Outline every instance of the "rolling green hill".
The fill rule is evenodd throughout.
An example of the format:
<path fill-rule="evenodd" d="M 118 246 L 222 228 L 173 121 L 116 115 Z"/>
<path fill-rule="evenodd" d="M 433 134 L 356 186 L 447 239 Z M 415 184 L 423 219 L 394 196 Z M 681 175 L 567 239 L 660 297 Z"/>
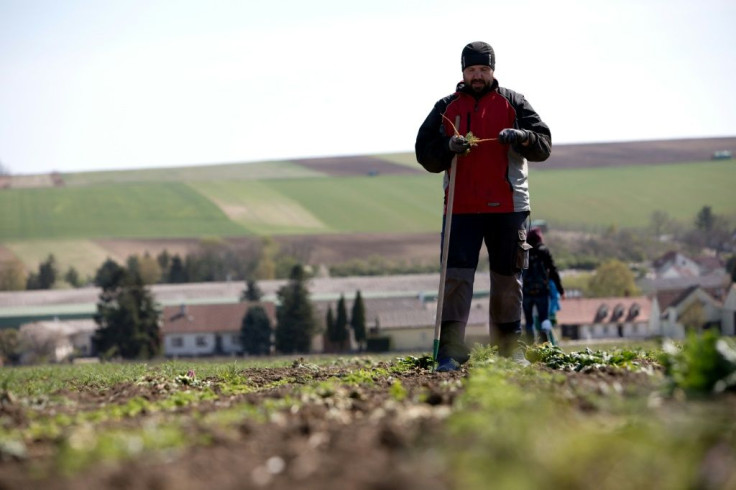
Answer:
<path fill-rule="evenodd" d="M 329 175 L 292 162 L 274 162 L 72 174 L 64 176 L 65 187 L 15 188 L 0 190 L 0 261 L 15 255 L 31 270 L 50 253 L 54 253 L 62 268 L 72 265 L 89 274 L 106 256 L 121 260 L 119 250 L 106 249 L 100 240 L 151 239 L 194 239 L 220 237 L 286 235 L 439 233 L 441 221 L 442 199 L 442 174 L 366 173 L 365 163 L 356 159 L 352 170 L 335 166 L 343 176 Z M 547 220 L 552 228 L 585 229 L 647 227 L 653 211 L 665 211 L 673 219 L 689 225 L 703 205 L 711 206 L 714 213 L 736 222 L 736 162 L 730 160 L 651 165 L 639 164 L 574 169 L 530 165 L 533 218 Z M 389 164 L 418 167 L 411 153 L 376 156 Z"/>
<path fill-rule="evenodd" d="M 436 174 L 327 177 L 307 173 L 301 178 L 216 178 L 211 172 L 207 180 L 107 183 L 54 188 L 10 189 L 0 192 L 0 206 L 4 213 L 0 226 L 0 240 L 183 237 L 332 233 L 404 233 L 433 231 L 438 228 L 441 209 L 441 176 Z M 736 219 L 736 200 L 732 197 L 736 176 L 736 164 L 730 161 L 709 161 L 682 164 L 553 170 L 530 170 L 530 183 L 534 217 L 546 219 L 551 224 L 568 228 L 616 226 L 623 227 L 646 227 L 653 211 L 664 210 L 674 219 L 689 223 L 701 207 L 708 204 L 716 214 Z"/>
<path fill-rule="evenodd" d="M 707 161 L 664 165 L 644 165 L 582 169 L 531 171 L 530 182 L 534 217 L 547 219 L 552 224 L 569 228 L 598 228 L 614 225 L 621 227 L 647 227 L 653 212 L 658 210 L 665 211 L 671 218 L 690 225 L 698 212 L 704 205 L 711 206 L 714 213 L 725 216 L 732 220 L 736 219 L 736 199 L 733 192 L 736 187 L 736 161 Z"/>
<path fill-rule="evenodd" d="M 245 234 L 246 230 L 229 219 L 219 207 L 183 182 L 142 183 L 104 184 L 90 186 L 24 189 L 10 189 L 0 192 L 0 207 L 3 211 L 3 217 L 0 223 L 0 236 L 2 241 L 23 239 L 74 239 L 120 237 L 167 237 Z"/>

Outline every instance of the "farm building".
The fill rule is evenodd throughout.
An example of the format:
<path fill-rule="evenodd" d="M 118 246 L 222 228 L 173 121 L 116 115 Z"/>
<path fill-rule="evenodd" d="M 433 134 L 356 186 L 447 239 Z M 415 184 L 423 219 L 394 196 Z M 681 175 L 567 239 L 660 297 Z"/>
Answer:
<path fill-rule="evenodd" d="M 366 326 L 366 330 L 370 345 L 382 345 L 381 350 L 402 351 L 427 351 L 432 349 L 437 306 L 436 299 L 427 300 L 423 294 L 413 296 L 364 298 Z M 470 347 L 475 343 L 489 343 L 489 323 L 488 302 L 486 298 L 473 300 L 470 318 L 466 331 L 466 341 Z M 316 307 L 317 315 L 323 320 L 329 305 L 335 311 L 335 301 L 318 301 Z M 357 345 L 351 331 L 351 349 L 356 349 Z M 346 305 L 349 314 L 353 301 L 346 298 Z M 325 344 L 321 334 L 320 340 L 314 343 L 315 347 Z"/>
<path fill-rule="evenodd" d="M 682 317 L 691 301 L 700 301 L 706 319 L 702 323 L 727 335 L 735 335 L 736 295 L 727 273 L 714 273 L 703 276 L 663 278 L 640 284 L 646 295 L 633 298 L 606 298 L 602 299 L 566 298 L 558 315 L 558 337 L 580 340 L 624 337 L 669 336 L 680 338 L 685 332 Z M 339 296 L 344 294 L 349 316 L 355 292 L 360 290 L 364 301 L 367 333 L 375 339 L 387 339 L 391 351 L 431 351 L 433 341 L 438 273 L 389 277 L 316 278 L 309 281 L 309 288 L 318 322 L 323 324 L 328 305 L 334 310 Z M 230 282 L 172 285 L 156 285 L 151 288 L 158 303 L 164 307 L 162 319 L 163 350 L 166 356 L 189 356 L 240 353 L 239 332 L 246 305 L 238 302 L 244 284 Z M 99 292 L 96 287 L 72 290 L 0 292 L 0 328 L 14 328 L 33 323 L 68 323 L 84 318 L 94 331 L 93 317 Z M 487 273 L 478 272 L 471 318 L 467 331 L 467 344 L 487 343 L 489 338 L 488 302 L 489 282 Z M 259 284 L 264 291 L 270 317 L 274 318 L 275 292 L 285 281 L 265 281 Z M 324 339 L 321 333 L 313 339 L 311 352 L 320 353 L 325 351 Z M 639 305 L 638 315 L 629 318 L 634 301 Z M 63 346 L 55 359 L 70 349 Z M 350 350 L 358 350 L 352 338 Z"/>
<path fill-rule="evenodd" d="M 590 298 L 575 298 L 563 300 L 561 304 L 561 309 L 557 314 L 557 322 L 560 328 L 563 338 L 588 340 L 597 339 L 620 338 L 646 338 L 660 335 L 659 314 L 659 308 L 656 298 L 651 298 L 644 296 L 636 297 Z"/>
<path fill-rule="evenodd" d="M 691 258 L 679 252 L 674 251 L 670 251 L 652 262 L 654 276 L 658 279 L 664 279 L 683 278 L 704 276 L 725 271 L 723 262 L 718 257 L 703 257 Z"/>
<path fill-rule="evenodd" d="M 254 303 L 241 302 L 225 304 L 201 304 L 173 306 L 165 307 L 162 313 L 161 330 L 163 342 L 163 352 L 166 357 L 193 356 L 230 355 L 239 354 L 243 351 L 240 340 L 240 335 L 243 318 Z M 275 305 L 271 302 L 258 303 L 263 306 L 273 325 L 275 325 Z"/>
<path fill-rule="evenodd" d="M 25 364 L 37 362 L 41 360 L 52 362 L 60 362 L 70 360 L 77 357 L 87 357 L 94 354 L 92 340 L 95 331 L 98 327 L 94 320 L 88 319 L 87 320 L 51 321 L 40 321 L 22 325 L 19 330 L 19 337 L 23 352 L 21 356 L 21 363 Z"/>
<path fill-rule="evenodd" d="M 663 307 L 661 325 L 663 336 L 676 339 L 684 338 L 687 329 L 700 330 L 714 328 L 724 333 L 722 323 L 725 313 L 723 302 L 715 297 L 706 289 L 699 286 L 693 286 L 680 292 L 673 300 Z"/>

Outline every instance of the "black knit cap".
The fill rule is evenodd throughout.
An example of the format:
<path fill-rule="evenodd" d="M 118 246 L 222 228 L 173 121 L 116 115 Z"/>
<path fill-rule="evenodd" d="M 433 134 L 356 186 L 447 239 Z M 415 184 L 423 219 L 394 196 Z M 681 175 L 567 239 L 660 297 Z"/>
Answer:
<path fill-rule="evenodd" d="M 480 41 L 468 43 L 463 49 L 461 60 L 462 70 L 469 66 L 478 65 L 486 65 L 495 71 L 495 54 L 493 48 L 487 43 Z"/>

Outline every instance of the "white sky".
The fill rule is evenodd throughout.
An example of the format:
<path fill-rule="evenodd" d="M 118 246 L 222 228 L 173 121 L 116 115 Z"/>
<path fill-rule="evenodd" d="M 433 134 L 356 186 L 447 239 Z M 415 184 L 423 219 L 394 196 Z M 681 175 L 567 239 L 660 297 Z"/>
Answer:
<path fill-rule="evenodd" d="M 496 50 L 496 76 L 502 85 L 523 93 L 551 128 L 555 144 L 736 135 L 736 2 L 729 0 L 586 0 L 464 0 L 456 2 L 419 0 L 305 0 L 267 1 L 239 0 L 0 0 L 0 162 L 13 173 L 118 169 L 413 151 L 417 129 L 436 100 L 452 92 L 461 78 L 460 53 L 466 42 L 487 40 Z"/>

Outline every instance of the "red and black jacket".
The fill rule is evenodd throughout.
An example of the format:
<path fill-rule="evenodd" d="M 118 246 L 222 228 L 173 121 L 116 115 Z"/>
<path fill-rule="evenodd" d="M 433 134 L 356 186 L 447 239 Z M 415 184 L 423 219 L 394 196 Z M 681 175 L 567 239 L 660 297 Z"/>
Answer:
<path fill-rule="evenodd" d="M 458 155 L 455 197 L 452 214 L 500 213 L 530 211 L 530 204 L 527 178 L 528 172 L 527 161 L 545 161 L 551 153 L 551 134 L 548 127 L 521 94 L 499 86 L 495 78 L 490 90 L 478 96 L 461 82 L 456 92 L 438 101 L 419 129 L 415 147 L 417 161 L 427 170 L 434 173 L 449 171 L 454 153 L 449 150 L 449 139 L 454 133 L 453 126 L 459 115 L 458 133 L 462 135 L 472 132 L 477 138 L 494 140 L 480 143 L 464 155 Z M 506 128 L 516 128 L 531 131 L 529 146 L 516 146 L 502 145 L 496 139 L 500 131 Z M 446 193 L 448 179 L 446 174 L 445 185 Z"/>

